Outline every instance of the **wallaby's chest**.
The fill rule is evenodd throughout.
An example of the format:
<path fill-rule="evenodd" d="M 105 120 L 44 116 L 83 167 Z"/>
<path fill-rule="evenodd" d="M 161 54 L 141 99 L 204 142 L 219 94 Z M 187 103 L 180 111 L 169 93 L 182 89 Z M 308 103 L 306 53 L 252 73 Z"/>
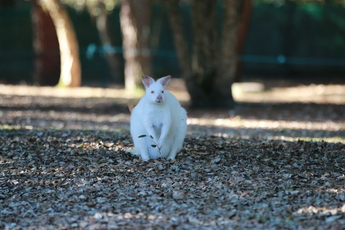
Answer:
<path fill-rule="evenodd" d="M 146 122 L 153 126 L 156 129 L 161 129 L 161 128 L 165 123 L 170 122 L 170 115 L 167 110 L 166 108 L 155 108 L 157 109 L 152 109 L 147 111 L 146 120 Z"/>

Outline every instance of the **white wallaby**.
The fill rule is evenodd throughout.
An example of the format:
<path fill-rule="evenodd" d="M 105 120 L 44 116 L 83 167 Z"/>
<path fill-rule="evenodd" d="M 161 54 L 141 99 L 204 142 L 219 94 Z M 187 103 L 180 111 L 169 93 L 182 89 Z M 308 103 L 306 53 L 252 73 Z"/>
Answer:
<path fill-rule="evenodd" d="M 142 76 L 142 81 L 146 89 L 146 93 L 132 111 L 130 123 L 130 130 L 135 149 L 131 152 L 136 155 L 140 155 L 143 161 L 151 159 L 162 158 L 175 159 L 176 155 L 182 148 L 187 129 L 187 114 L 173 94 L 165 90 L 165 89 L 171 78 L 171 76 L 162 77 L 156 81 L 152 78 L 148 76 Z"/>

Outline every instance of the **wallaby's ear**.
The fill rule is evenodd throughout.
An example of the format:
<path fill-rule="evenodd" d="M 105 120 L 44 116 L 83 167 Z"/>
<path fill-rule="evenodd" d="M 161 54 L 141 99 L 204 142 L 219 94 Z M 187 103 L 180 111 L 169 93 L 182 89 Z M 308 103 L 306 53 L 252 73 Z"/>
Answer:
<path fill-rule="evenodd" d="M 165 87 L 167 86 L 170 81 L 172 77 L 173 76 L 169 75 L 164 77 L 163 77 L 157 80 L 159 82 Z"/>
<path fill-rule="evenodd" d="M 151 84 L 155 82 L 153 78 L 149 77 L 150 76 L 143 75 L 142 77 L 142 81 L 146 89 L 147 88 L 151 85 Z"/>

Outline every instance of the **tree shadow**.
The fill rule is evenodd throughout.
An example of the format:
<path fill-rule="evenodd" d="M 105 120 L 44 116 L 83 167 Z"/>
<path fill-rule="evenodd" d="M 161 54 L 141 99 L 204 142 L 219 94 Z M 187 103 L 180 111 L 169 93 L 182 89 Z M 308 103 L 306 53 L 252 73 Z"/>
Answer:
<path fill-rule="evenodd" d="M 0 103 L 0 110 L 27 111 L 37 111 L 48 112 L 46 111 L 68 112 L 89 113 L 106 114 L 129 113 L 127 105 L 123 103 L 118 103 L 115 99 L 107 98 L 63 98 L 55 97 L 33 96 L 8 96 L 2 98 L 2 103 Z"/>
<path fill-rule="evenodd" d="M 189 133 L 199 135 L 221 135 L 231 137 L 253 137 L 269 139 L 300 138 L 333 138 L 342 142 L 345 137 L 345 106 L 336 104 L 296 103 L 240 103 L 234 110 L 194 110 L 188 109 L 189 122 Z M 117 102 L 109 98 L 65 98 L 30 96 L 29 97 L 19 96 L 3 97 L 0 105 L 1 113 L 0 124 L 12 126 L 45 129 L 104 130 L 129 130 L 129 121 L 130 113 L 126 104 Z"/>
<path fill-rule="evenodd" d="M 250 103 L 240 102 L 234 109 L 230 110 L 188 110 L 189 117 L 197 117 L 195 118 L 203 117 L 218 118 L 235 117 L 237 116 L 244 119 L 273 120 L 302 121 L 345 121 L 345 105 L 341 104 L 313 103 L 301 103 L 297 102 L 289 103 Z"/>

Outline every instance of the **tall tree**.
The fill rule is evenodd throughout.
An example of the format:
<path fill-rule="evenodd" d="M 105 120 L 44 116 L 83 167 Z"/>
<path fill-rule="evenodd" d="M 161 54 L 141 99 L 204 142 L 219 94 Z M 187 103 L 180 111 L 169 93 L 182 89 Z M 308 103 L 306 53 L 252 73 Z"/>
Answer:
<path fill-rule="evenodd" d="M 55 27 L 51 18 L 48 12 L 44 11 L 41 5 L 38 0 L 32 0 L 33 7 L 31 12 L 32 16 L 33 32 L 33 46 L 35 51 L 34 74 L 34 83 L 40 85 L 47 85 L 52 86 L 57 84 L 59 80 L 60 74 L 60 64 L 59 45 L 56 32 Z"/>
<path fill-rule="evenodd" d="M 222 0 L 222 16 L 223 16 L 221 33 L 217 32 L 216 15 L 217 1 L 211 0 L 202 0 L 204 1 L 191 0 L 191 13 L 193 33 L 193 42 L 192 49 L 189 50 L 183 31 L 183 22 L 179 10 L 179 1 L 175 0 L 164 0 L 167 6 L 171 25 L 174 36 L 175 45 L 177 52 L 181 69 L 185 80 L 188 91 L 191 97 L 191 102 L 193 107 L 208 107 L 229 108 L 233 107 L 235 103 L 232 95 L 231 86 L 236 77 L 238 32 L 241 20 L 241 15 L 243 3 L 251 0 Z"/>
<path fill-rule="evenodd" d="M 237 52 L 238 55 L 242 55 L 244 51 L 245 43 L 247 36 L 250 21 L 252 13 L 252 0 L 244 0 L 242 4 L 242 8 L 241 23 L 239 27 L 238 37 Z M 237 71 L 235 81 L 240 81 L 240 76 L 242 68 L 242 63 L 239 59 L 237 62 L 236 73 Z"/>
<path fill-rule="evenodd" d="M 143 74 L 147 75 L 151 75 L 151 56 L 149 48 L 150 28 L 151 14 L 152 0 L 122 0 L 122 3 L 120 15 L 120 21 L 123 38 L 123 44 L 125 64 L 125 88 L 128 90 L 134 90 L 141 86 L 141 77 Z"/>
<path fill-rule="evenodd" d="M 59 0 L 40 0 L 49 13 L 54 23 L 59 43 L 61 62 L 61 67 L 59 85 L 64 86 L 73 87 L 80 86 L 81 82 L 81 69 L 79 57 L 78 44 L 77 40 L 73 26 L 65 9 Z"/>

